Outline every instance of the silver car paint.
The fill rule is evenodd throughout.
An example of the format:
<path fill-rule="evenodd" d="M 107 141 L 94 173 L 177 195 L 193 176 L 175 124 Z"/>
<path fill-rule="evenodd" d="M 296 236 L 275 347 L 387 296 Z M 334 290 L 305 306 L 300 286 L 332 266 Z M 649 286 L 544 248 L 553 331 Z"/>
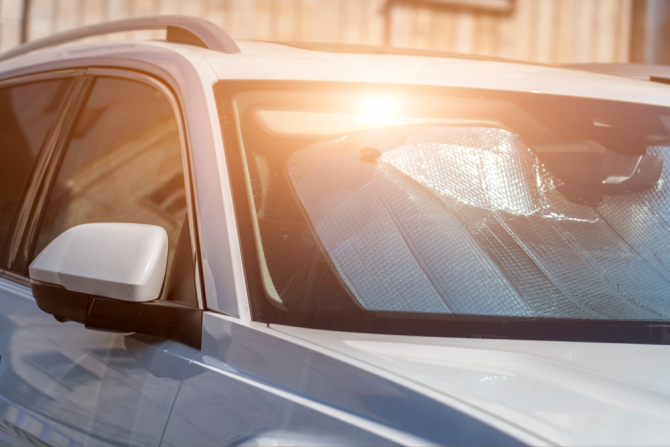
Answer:
<path fill-rule="evenodd" d="M 266 442 L 275 442 L 329 445 L 523 445 L 519 441 L 477 418 L 374 374 L 262 330 L 264 325 L 244 325 L 209 312 L 204 315 L 203 348 L 201 352 L 174 342 L 147 336 L 90 331 L 75 322 L 60 323 L 37 308 L 28 287 L 0 278 L 0 353 L 4 367 L 0 375 L 0 443 L 12 445 L 251 445 Z"/>
<path fill-rule="evenodd" d="M 478 412 L 443 404 L 423 394 L 325 352 L 305 346 L 296 339 L 268 329 L 266 325 L 258 323 L 245 324 L 207 311 L 203 316 L 203 350 L 191 363 L 174 406 L 163 441 L 165 445 L 253 445 L 261 440 L 298 443 L 305 439 L 321 439 L 320 445 L 525 445 L 520 441 L 479 418 Z"/>
<path fill-rule="evenodd" d="M 11 438 L 17 443 L 26 442 L 30 445 L 158 445 L 189 361 L 198 354 L 196 350 L 168 340 L 86 330 L 83 325 L 72 322 L 60 323 L 37 307 L 28 287 L 0 278 L 0 351 L 3 367 L 0 377 L 0 434 L 5 443 Z"/>

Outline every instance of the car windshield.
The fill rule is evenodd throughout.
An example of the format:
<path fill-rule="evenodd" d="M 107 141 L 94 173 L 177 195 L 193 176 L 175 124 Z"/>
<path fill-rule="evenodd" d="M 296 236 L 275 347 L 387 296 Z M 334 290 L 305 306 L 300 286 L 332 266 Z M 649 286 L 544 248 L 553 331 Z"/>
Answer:
<path fill-rule="evenodd" d="M 670 108 L 640 104 L 542 94 L 472 89 L 289 82 L 219 82 L 215 88 L 224 135 L 254 318 L 260 321 L 346 331 L 479 337 L 644 342 L 662 342 L 670 338 L 664 323 L 670 319 L 670 188 L 665 160 L 670 154 Z"/>

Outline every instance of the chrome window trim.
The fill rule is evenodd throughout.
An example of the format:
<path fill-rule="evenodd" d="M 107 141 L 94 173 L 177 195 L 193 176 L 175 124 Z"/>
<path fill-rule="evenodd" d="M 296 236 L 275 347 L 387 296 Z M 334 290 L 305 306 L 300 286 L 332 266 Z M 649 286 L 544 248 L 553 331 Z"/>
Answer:
<path fill-rule="evenodd" d="M 31 283 L 30 279 L 26 278 L 23 276 L 16 273 L 0 269 L 0 278 L 1 278 L 17 283 L 21 285 L 29 288 L 31 287 Z"/>

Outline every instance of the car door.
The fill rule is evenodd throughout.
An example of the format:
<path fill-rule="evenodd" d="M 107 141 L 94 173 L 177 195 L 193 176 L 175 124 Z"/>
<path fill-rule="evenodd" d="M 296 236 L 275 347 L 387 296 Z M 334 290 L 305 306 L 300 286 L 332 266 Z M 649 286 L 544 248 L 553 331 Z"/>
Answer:
<path fill-rule="evenodd" d="M 169 89 L 151 77 L 121 70 L 90 69 L 86 72 L 70 73 L 56 78 L 65 86 L 42 85 L 43 92 L 36 92 L 29 98 L 26 85 L 13 86 L 2 113 L 16 116 L 15 123 L 3 122 L 0 152 L 17 167 L 0 167 L 14 173 L 4 184 L 0 198 L 0 244 L 4 240 L 0 289 L 0 443 L 23 445 L 158 445 L 187 366 L 199 351 L 172 341 L 149 336 L 92 331 L 73 321 L 60 322 L 39 310 L 32 297 L 27 273 L 30 262 L 57 236 L 76 225 L 95 222 L 122 222 L 160 225 L 167 231 L 170 243 L 167 274 L 161 299 L 174 300 L 197 307 L 201 301 L 196 290 L 194 267 L 195 242 L 188 175 L 183 163 L 187 159 L 179 108 Z M 41 108 L 30 105 L 35 97 Z M 48 124 L 21 125 L 33 121 Z"/>

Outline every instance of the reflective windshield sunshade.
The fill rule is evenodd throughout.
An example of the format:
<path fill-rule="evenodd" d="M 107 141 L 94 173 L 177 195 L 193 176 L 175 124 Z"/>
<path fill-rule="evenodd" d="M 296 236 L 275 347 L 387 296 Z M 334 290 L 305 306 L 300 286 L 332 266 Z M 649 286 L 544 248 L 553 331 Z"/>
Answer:
<path fill-rule="evenodd" d="M 566 184 L 552 175 L 523 140 L 506 129 L 494 127 L 404 126 L 397 128 L 358 132 L 311 144 L 288 160 L 288 176 L 334 266 L 361 305 L 369 310 L 494 315 L 535 316 L 565 318 L 651 319 L 670 315 L 666 244 L 653 245 L 654 234 L 667 241 L 668 221 L 661 217 L 667 209 L 662 179 L 656 187 L 633 194 L 607 195 L 597 204 L 580 204 L 559 191 Z M 381 152 L 377 158 L 371 157 L 369 147 Z M 662 155 L 663 148 L 650 150 L 651 155 Z"/>

